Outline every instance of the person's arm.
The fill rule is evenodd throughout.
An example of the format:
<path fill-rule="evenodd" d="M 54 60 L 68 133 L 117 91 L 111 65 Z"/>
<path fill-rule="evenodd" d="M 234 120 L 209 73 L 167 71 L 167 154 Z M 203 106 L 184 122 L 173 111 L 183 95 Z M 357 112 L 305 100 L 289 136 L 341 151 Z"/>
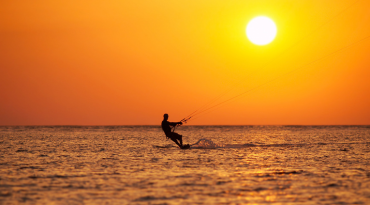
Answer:
<path fill-rule="evenodd" d="M 171 126 L 175 126 L 179 124 L 182 125 L 182 122 L 169 122 L 170 127 Z"/>

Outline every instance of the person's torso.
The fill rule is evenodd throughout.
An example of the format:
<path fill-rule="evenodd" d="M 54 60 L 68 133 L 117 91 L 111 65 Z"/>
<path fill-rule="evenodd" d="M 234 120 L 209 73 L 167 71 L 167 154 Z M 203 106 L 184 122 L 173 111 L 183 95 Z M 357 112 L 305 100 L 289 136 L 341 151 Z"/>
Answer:
<path fill-rule="evenodd" d="M 162 129 L 165 133 L 166 134 L 171 133 L 171 128 L 168 121 L 162 121 L 162 125 L 161 123 Z"/>

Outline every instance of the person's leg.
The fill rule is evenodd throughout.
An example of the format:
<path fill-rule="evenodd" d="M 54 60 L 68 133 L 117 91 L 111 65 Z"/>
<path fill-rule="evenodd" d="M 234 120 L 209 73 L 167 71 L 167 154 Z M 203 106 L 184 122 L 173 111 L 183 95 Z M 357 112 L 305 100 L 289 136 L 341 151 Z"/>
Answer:
<path fill-rule="evenodd" d="M 171 137 L 170 139 L 176 143 L 181 149 L 182 147 L 183 146 L 179 144 L 176 138 Z"/>
<path fill-rule="evenodd" d="M 182 138 L 181 134 L 179 138 L 181 146 L 182 148 L 183 145 Z"/>
<path fill-rule="evenodd" d="M 173 133 L 177 140 L 179 140 L 181 147 L 183 146 L 182 139 L 182 135 L 181 135 L 177 133 Z"/>

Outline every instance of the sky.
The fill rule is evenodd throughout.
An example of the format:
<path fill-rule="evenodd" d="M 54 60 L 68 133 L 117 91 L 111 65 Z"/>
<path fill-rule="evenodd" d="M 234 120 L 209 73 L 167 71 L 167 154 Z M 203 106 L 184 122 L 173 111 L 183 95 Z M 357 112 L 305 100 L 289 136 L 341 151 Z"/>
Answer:
<path fill-rule="evenodd" d="M 0 125 L 160 125 L 164 113 L 169 113 L 169 121 L 178 121 L 196 111 L 197 115 L 188 121 L 188 125 L 370 125 L 370 25 L 370 1 L 356 0 L 229 0 L 190 0 L 90 1 L 84 0 L 76 1 L 66 0 L 40 1 L 5 0 L 0 2 Z M 270 17 L 277 25 L 277 35 L 273 42 L 264 46 L 253 45 L 245 35 L 246 26 L 251 19 L 260 15 Z"/>

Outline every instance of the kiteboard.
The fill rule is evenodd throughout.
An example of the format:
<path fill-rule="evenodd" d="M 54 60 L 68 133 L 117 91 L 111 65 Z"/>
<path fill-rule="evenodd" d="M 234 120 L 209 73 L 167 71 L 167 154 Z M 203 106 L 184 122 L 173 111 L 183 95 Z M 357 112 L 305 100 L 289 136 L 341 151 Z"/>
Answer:
<path fill-rule="evenodd" d="M 184 145 L 180 148 L 183 149 L 190 149 L 190 145 L 188 144 Z"/>
<path fill-rule="evenodd" d="M 153 147 L 158 148 L 170 148 L 173 146 L 171 145 L 167 145 L 163 146 L 153 145 Z"/>

